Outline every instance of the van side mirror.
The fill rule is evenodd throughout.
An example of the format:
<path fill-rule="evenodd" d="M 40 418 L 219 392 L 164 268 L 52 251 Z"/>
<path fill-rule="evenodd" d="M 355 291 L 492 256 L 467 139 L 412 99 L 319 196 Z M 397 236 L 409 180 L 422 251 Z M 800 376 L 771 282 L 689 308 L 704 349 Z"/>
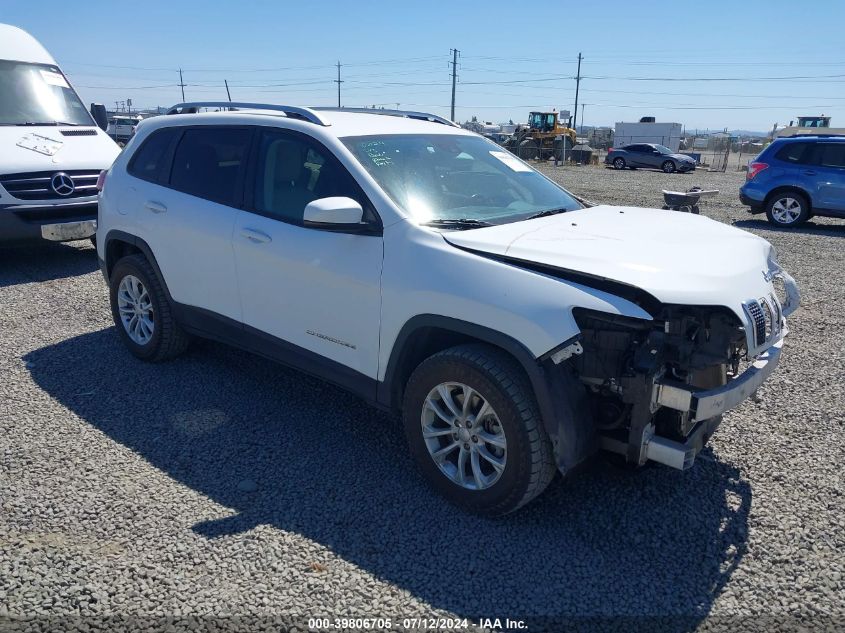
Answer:
<path fill-rule="evenodd" d="M 98 127 L 104 131 L 106 131 L 108 127 L 108 116 L 106 108 L 103 104 L 91 103 L 90 108 L 90 112 Z"/>
<path fill-rule="evenodd" d="M 341 230 L 367 226 L 362 223 L 363 215 L 363 207 L 356 201 L 347 197 L 327 197 L 310 202 L 305 208 L 303 214 L 304 225 L 319 228 Z"/>

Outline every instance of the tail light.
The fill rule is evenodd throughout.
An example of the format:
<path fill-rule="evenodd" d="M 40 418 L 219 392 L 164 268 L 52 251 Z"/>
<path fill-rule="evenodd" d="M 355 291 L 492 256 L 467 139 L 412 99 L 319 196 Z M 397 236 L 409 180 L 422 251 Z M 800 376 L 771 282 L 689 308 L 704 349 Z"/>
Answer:
<path fill-rule="evenodd" d="M 610 147 L 608 150 L 608 153 L 613 153 L 615 151 L 614 148 Z"/>
<path fill-rule="evenodd" d="M 765 169 L 769 167 L 768 163 L 758 162 L 753 162 L 749 164 L 746 179 L 751 180 L 758 174 Z"/>
<path fill-rule="evenodd" d="M 107 175 L 107 170 L 102 170 L 99 174 L 96 184 L 96 188 L 98 192 L 102 192 L 104 187 Z"/>

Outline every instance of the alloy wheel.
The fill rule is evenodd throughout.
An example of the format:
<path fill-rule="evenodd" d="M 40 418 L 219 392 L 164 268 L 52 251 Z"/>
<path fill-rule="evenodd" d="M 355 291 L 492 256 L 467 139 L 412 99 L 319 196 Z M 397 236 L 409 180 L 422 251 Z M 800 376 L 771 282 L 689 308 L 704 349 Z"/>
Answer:
<path fill-rule="evenodd" d="M 774 202 L 772 206 L 772 216 L 778 223 L 786 225 L 792 224 L 797 221 L 802 211 L 801 203 L 796 199 L 791 197 L 784 197 Z"/>
<path fill-rule="evenodd" d="M 456 382 L 440 383 L 430 391 L 424 402 L 421 415 L 421 430 L 428 452 L 443 474 L 456 484 L 470 490 L 485 490 L 498 481 L 505 469 L 507 454 L 507 443 L 504 430 L 496 413 L 485 397 L 468 385 Z"/>
<path fill-rule="evenodd" d="M 117 293 L 117 304 L 121 322 L 127 334 L 133 342 L 139 345 L 144 345 L 148 343 L 153 335 L 155 324 L 155 316 L 151 298 L 149 292 L 140 279 L 132 275 L 126 275 L 120 282 Z"/>

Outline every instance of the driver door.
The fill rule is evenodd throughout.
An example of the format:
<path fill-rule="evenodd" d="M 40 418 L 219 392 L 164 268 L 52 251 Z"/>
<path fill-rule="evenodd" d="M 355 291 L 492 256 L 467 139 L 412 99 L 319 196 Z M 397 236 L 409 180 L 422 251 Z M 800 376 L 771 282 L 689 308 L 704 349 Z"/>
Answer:
<path fill-rule="evenodd" d="M 276 128 L 265 128 L 257 134 L 255 155 L 247 182 L 245 205 L 235 223 L 233 243 L 244 324 L 279 342 L 300 360 L 305 359 L 306 369 L 345 385 L 348 379 L 354 386 L 362 375 L 377 378 L 380 319 L 380 285 L 383 256 L 383 244 L 379 221 L 371 205 L 351 175 L 327 149 L 305 134 Z M 346 232 L 305 226 L 302 213 L 309 202 L 331 196 L 346 196 L 359 201 L 372 228 L 370 232 Z"/>
<path fill-rule="evenodd" d="M 649 167 L 660 168 L 663 161 L 663 156 L 655 147 L 648 145 L 644 146 L 643 160 L 645 165 Z"/>

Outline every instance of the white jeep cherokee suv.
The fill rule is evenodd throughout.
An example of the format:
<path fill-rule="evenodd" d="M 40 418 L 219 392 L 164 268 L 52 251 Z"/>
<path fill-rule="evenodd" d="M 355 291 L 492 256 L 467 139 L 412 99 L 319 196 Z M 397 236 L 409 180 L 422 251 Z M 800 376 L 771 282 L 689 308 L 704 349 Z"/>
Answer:
<path fill-rule="evenodd" d="M 161 361 L 182 353 L 193 335 L 216 339 L 280 361 L 348 389 L 377 406 L 401 413 L 411 452 L 426 479 L 448 499 L 475 512 L 493 515 L 515 510 L 542 492 L 558 469 L 566 474 L 602 448 L 636 465 L 652 460 L 685 470 L 720 422 L 721 414 L 750 396 L 777 366 L 786 329 L 785 317 L 799 305 L 796 284 L 777 264 L 772 246 L 761 238 L 703 217 L 668 211 L 587 205 L 504 149 L 437 116 L 410 112 L 312 109 L 254 104 L 197 103 L 174 106 L 170 115 L 144 121 L 102 181 L 96 242 L 118 332 L 130 351 L 142 360 Z M 231 111 L 196 113 L 202 107 L 220 107 Z"/>

